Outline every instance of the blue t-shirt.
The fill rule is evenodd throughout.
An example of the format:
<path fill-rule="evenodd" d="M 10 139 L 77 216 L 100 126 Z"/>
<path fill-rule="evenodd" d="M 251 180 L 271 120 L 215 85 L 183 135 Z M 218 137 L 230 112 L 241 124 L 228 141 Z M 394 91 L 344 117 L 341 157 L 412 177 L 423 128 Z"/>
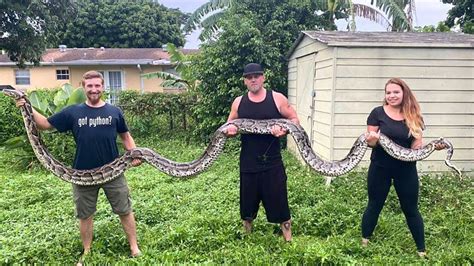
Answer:
<path fill-rule="evenodd" d="M 76 150 L 73 168 L 81 170 L 91 169 L 102 166 L 112 161 L 119 156 L 118 148 L 116 141 L 118 133 L 122 133 L 129 132 L 122 112 L 118 107 L 108 104 L 98 108 L 90 107 L 84 103 L 70 106 L 48 118 L 49 123 L 60 132 L 72 131 L 76 144 Z"/>

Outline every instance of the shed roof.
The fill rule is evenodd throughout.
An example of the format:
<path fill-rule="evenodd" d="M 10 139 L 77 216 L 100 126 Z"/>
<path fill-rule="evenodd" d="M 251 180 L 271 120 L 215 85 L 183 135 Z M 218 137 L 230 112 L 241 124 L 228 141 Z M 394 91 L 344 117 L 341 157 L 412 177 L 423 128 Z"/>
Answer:
<path fill-rule="evenodd" d="M 133 65 L 140 64 L 163 65 L 170 65 L 170 54 L 161 48 L 65 48 L 63 49 L 47 49 L 43 55 L 40 64 L 43 65 Z M 15 65 L 15 62 L 10 61 L 9 56 L 5 54 L 0 56 L 0 65 Z M 180 49 L 184 54 L 197 53 L 198 49 Z"/>
<path fill-rule="evenodd" d="M 417 32 L 358 32 L 336 31 L 302 31 L 298 38 L 294 43 L 289 52 L 290 56 L 296 47 L 302 39 L 306 36 L 312 39 L 328 45 L 328 46 L 361 47 L 431 47 L 464 48 L 474 48 L 474 35 L 450 32 L 437 32 L 433 33 Z"/>

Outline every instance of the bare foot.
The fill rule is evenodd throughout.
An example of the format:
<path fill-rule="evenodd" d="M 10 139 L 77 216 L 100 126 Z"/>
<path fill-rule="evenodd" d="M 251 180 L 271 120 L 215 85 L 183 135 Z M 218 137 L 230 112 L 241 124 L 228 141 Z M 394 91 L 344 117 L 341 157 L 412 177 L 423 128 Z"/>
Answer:
<path fill-rule="evenodd" d="M 427 253 L 424 251 L 418 251 L 418 256 L 421 258 L 427 258 Z"/>
<path fill-rule="evenodd" d="M 284 240 L 288 242 L 292 240 L 291 225 L 291 220 L 288 220 L 288 221 L 281 223 L 281 227 Z"/>
<path fill-rule="evenodd" d="M 369 242 L 369 239 L 365 238 L 362 238 L 362 239 L 361 243 L 362 247 L 367 247 Z"/>
<path fill-rule="evenodd" d="M 76 262 L 76 266 L 83 266 L 83 264 L 84 264 L 87 257 L 90 253 L 90 250 L 83 250 L 77 263 Z"/>
<path fill-rule="evenodd" d="M 131 255 L 131 258 L 136 258 L 142 256 L 142 252 L 139 250 L 137 251 L 136 251 L 132 253 L 131 253 L 130 257 Z"/>
<path fill-rule="evenodd" d="M 245 233 L 247 233 L 247 234 L 251 233 L 252 229 L 252 220 L 243 220 L 243 225 Z"/>

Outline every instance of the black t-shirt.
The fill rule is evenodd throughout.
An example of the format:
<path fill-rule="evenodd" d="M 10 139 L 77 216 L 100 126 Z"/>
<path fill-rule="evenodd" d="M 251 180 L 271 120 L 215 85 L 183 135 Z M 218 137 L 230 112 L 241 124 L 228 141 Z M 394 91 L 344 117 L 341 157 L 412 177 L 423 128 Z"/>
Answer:
<path fill-rule="evenodd" d="M 393 141 L 399 145 L 408 148 L 410 148 L 414 138 L 412 135 L 409 135 L 409 130 L 406 125 L 404 120 L 400 121 L 390 118 L 383 109 L 383 105 L 378 107 L 374 108 L 367 118 L 367 125 L 378 126 L 381 133 L 382 133 L 388 137 Z M 377 144 L 377 146 L 373 148 L 371 156 L 371 161 L 376 164 L 381 166 L 392 167 L 397 167 L 402 166 L 408 164 L 416 164 L 416 162 L 404 162 L 396 159 L 389 155 L 381 146 Z"/>
<path fill-rule="evenodd" d="M 241 137 L 240 171 L 252 173 L 264 171 L 276 166 L 283 164 L 281 154 L 280 142 L 279 139 L 269 134 L 242 134 Z M 242 96 L 238 109 L 238 118 L 258 119 L 256 120 L 282 118 L 274 101 L 272 90 L 267 90 L 265 99 L 261 102 L 252 102 L 248 97 L 248 93 Z"/>
<path fill-rule="evenodd" d="M 116 140 L 118 133 L 124 133 L 128 131 L 122 111 L 118 108 L 112 105 L 108 104 L 98 108 L 90 107 L 84 103 L 77 105 L 70 106 L 48 118 L 49 123 L 60 132 L 71 130 L 73 134 L 76 144 L 76 151 L 73 168 L 81 170 L 91 169 L 102 166 L 112 161 L 119 156 Z"/>

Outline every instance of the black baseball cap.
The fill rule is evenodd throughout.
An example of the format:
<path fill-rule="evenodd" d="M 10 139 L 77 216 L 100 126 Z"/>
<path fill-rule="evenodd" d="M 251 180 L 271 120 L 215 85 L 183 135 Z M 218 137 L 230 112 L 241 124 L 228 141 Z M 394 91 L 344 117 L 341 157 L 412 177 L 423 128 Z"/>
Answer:
<path fill-rule="evenodd" d="M 262 76 L 264 72 L 262 67 L 260 64 L 254 63 L 248 63 L 244 68 L 243 75 L 244 77 L 251 74 L 262 74 Z"/>

